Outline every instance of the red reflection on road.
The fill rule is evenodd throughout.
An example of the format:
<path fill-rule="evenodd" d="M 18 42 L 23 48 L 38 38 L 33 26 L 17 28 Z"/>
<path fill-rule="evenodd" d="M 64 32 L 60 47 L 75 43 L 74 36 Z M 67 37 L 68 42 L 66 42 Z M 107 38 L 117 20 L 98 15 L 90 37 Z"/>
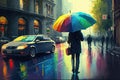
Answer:
<path fill-rule="evenodd" d="M 104 54 L 98 53 L 96 63 L 97 70 L 98 74 L 103 75 L 105 76 L 106 74 L 106 62 L 103 56 L 103 55 Z"/>
<path fill-rule="evenodd" d="M 62 55 L 62 49 L 60 48 L 62 48 L 61 44 L 57 44 L 56 47 L 57 47 L 57 51 L 58 55 L 57 53 L 58 57 L 58 61 L 60 61 L 61 60 L 63 56 Z"/>
<path fill-rule="evenodd" d="M 90 75 L 91 71 L 90 73 L 92 61 L 92 56 L 88 54 L 86 60 L 87 69 L 87 73 L 88 77 L 92 76 Z"/>
<path fill-rule="evenodd" d="M 56 59 L 58 62 L 59 63 L 57 67 L 57 75 L 58 79 L 61 79 L 61 66 L 60 62 L 61 62 L 63 58 L 63 54 L 62 51 L 63 53 L 62 48 L 63 47 L 62 44 L 56 44 L 57 49 L 56 47 L 57 51 L 56 49 L 57 54 L 55 55 L 57 55 L 57 59 Z"/>
<path fill-rule="evenodd" d="M 13 69 L 14 67 L 14 63 L 12 59 L 10 59 L 9 62 L 10 69 Z"/>

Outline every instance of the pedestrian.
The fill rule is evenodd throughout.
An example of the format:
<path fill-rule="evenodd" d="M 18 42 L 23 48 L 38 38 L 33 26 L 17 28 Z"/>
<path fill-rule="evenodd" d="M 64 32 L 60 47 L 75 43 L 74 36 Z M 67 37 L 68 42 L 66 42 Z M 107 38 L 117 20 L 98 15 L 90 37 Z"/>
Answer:
<path fill-rule="evenodd" d="M 109 40 L 109 36 L 106 36 L 106 51 L 108 48 Z"/>
<path fill-rule="evenodd" d="M 110 39 L 111 44 L 111 48 L 113 48 L 115 43 L 114 37 L 113 34 L 111 34 Z"/>
<path fill-rule="evenodd" d="M 102 47 L 103 49 L 105 38 L 103 35 L 101 39 Z"/>
<path fill-rule="evenodd" d="M 92 40 L 91 34 L 90 36 L 89 34 L 87 38 L 88 48 L 91 48 L 91 44 Z"/>
<path fill-rule="evenodd" d="M 71 56 L 72 70 L 72 72 L 77 74 L 78 73 L 80 72 L 78 71 L 79 69 L 80 58 L 81 48 L 81 42 L 79 41 L 83 41 L 83 35 L 81 31 L 77 31 L 75 32 L 69 32 L 68 41 L 68 43 L 71 47 L 71 54 L 72 52 Z M 76 64 L 75 62 L 76 60 Z"/>

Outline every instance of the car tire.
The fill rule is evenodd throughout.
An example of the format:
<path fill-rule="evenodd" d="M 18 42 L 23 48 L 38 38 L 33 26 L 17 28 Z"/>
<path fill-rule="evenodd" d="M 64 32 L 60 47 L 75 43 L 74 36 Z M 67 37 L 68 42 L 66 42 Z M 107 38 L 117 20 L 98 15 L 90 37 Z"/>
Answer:
<path fill-rule="evenodd" d="M 31 57 L 35 57 L 36 53 L 36 52 L 34 48 L 31 48 L 30 51 L 30 55 Z"/>
<path fill-rule="evenodd" d="M 50 53 L 54 53 L 55 51 L 55 46 L 52 46 L 52 48 L 50 52 Z"/>

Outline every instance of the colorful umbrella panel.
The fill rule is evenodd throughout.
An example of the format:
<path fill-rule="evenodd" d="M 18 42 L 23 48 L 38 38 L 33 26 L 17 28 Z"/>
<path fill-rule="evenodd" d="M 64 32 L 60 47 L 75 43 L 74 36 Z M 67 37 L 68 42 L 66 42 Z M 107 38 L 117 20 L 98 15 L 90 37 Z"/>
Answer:
<path fill-rule="evenodd" d="M 68 13 L 70 14 L 65 14 L 61 16 L 55 21 L 53 25 L 53 29 L 59 32 L 73 32 L 83 29 L 85 29 L 91 26 L 96 23 L 96 20 L 94 18 L 93 19 L 91 15 L 81 12 L 77 12 L 72 14 Z"/>

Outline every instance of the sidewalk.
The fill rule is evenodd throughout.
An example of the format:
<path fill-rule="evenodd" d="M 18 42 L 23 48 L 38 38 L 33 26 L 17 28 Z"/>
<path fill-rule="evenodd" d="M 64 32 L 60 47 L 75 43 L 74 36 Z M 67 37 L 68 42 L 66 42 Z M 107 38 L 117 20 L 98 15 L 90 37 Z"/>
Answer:
<path fill-rule="evenodd" d="M 119 46 L 115 46 L 115 47 L 107 49 L 106 52 L 111 54 L 114 55 L 119 56 L 120 58 L 120 47 Z"/>
<path fill-rule="evenodd" d="M 120 71 L 120 46 L 116 46 L 112 47 L 110 45 L 108 49 L 106 49 L 106 54 L 107 52 L 106 56 L 106 60 L 108 65 L 108 68 L 109 76 L 111 76 L 111 79 L 120 79 L 120 75 L 119 77 Z"/>

